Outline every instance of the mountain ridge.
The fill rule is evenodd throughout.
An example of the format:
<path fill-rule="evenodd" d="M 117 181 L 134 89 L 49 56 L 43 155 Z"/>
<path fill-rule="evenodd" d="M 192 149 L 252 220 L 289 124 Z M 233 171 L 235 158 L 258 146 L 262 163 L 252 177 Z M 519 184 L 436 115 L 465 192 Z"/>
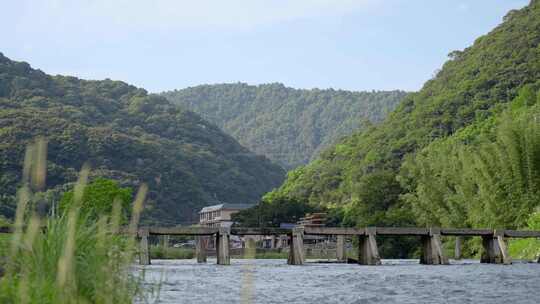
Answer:
<path fill-rule="evenodd" d="M 194 111 L 215 124 L 234 137 L 242 144 L 257 153 L 266 156 L 286 169 L 291 169 L 299 165 L 304 165 L 321 151 L 340 138 L 370 124 L 381 121 L 386 114 L 396 106 L 407 93 L 399 90 L 387 91 L 356 92 L 336 89 L 295 89 L 279 83 L 252 85 L 245 83 L 225 83 L 223 84 L 202 85 L 161 93 L 170 101 Z"/>

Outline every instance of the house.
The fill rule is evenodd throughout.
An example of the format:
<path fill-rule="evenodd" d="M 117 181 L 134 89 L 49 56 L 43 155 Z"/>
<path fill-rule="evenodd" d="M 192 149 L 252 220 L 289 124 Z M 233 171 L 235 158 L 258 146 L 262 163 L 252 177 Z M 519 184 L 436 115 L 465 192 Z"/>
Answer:
<path fill-rule="evenodd" d="M 199 223 L 201 226 L 216 227 L 228 227 L 232 226 L 233 222 L 231 218 L 232 214 L 236 213 L 240 211 L 251 207 L 251 205 L 243 204 L 235 204 L 224 203 L 216 205 L 203 207 L 199 213 Z"/>

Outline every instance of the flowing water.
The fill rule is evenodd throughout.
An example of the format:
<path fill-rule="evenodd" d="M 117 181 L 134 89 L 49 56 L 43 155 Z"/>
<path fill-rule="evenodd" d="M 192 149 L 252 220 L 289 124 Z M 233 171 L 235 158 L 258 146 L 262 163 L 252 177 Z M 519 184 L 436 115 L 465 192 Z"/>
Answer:
<path fill-rule="evenodd" d="M 215 265 L 215 259 L 205 264 L 198 264 L 193 260 L 152 260 L 153 265 L 137 268 L 148 288 L 160 285 L 159 303 L 198 303 L 202 304 L 237 303 L 404 303 L 501 303 L 509 304 L 528 303 L 540 303 L 540 264 L 532 263 L 515 263 L 509 266 L 481 264 L 477 261 L 451 261 L 452 265 L 442 266 L 433 266 L 419 265 L 417 260 L 383 260 L 382 266 L 363 266 L 352 264 L 323 264 L 311 263 L 301 266 L 288 266 L 285 260 L 232 260 L 230 266 Z M 154 304 L 153 295 L 148 294 L 149 302 Z"/>

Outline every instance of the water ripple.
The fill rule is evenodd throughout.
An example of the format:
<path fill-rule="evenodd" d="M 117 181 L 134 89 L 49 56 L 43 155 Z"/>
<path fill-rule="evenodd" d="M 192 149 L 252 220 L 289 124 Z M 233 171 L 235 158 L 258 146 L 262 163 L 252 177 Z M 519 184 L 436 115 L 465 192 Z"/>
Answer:
<path fill-rule="evenodd" d="M 160 283 L 160 292 L 159 303 L 195 303 L 199 304 L 240 303 L 244 277 L 249 272 L 252 279 L 253 303 L 271 304 L 278 303 L 314 303 L 318 304 L 335 303 L 452 303 L 506 304 L 509 300 L 513 303 L 540 303 L 540 264 L 486 265 L 471 260 L 448 266 L 431 266 L 419 265 L 417 260 L 384 260 L 382 266 L 363 266 L 351 264 L 311 264 L 303 266 L 288 266 L 284 260 L 233 260 L 231 266 L 220 266 L 211 261 L 207 264 L 199 265 L 192 260 L 172 261 L 155 260 L 152 265 L 144 267 L 144 280 L 149 287 Z M 142 268 L 138 268 L 138 272 L 142 273 Z"/>

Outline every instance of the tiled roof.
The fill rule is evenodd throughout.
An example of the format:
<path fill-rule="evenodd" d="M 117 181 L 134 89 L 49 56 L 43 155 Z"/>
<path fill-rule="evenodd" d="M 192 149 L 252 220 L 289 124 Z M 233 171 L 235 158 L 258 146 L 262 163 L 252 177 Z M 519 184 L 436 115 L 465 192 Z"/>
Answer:
<path fill-rule="evenodd" d="M 198 213 L 203 213 L 215 211 L 220 210 L 241 210 L 246 209 L 252 207 L 252 205 L 244 204 L 237 204 L 223 203 L 217 205 L 207 206 L 201 209 L 202 210 Z"/>

